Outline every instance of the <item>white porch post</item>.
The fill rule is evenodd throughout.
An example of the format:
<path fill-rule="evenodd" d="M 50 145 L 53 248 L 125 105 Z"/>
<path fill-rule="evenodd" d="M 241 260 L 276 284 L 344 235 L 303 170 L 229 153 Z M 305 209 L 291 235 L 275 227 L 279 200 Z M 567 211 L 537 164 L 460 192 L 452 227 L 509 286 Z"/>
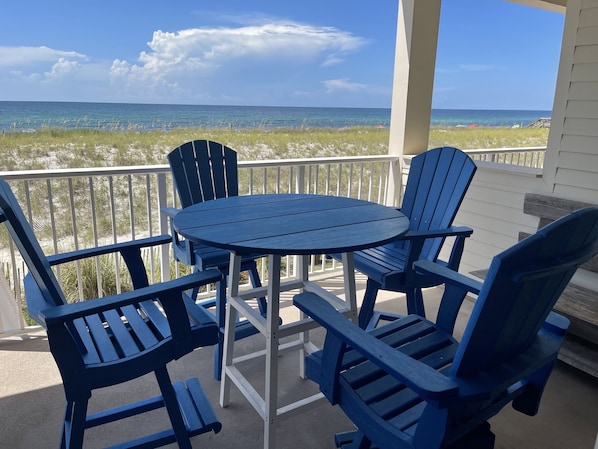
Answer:
<path fill-rule="evenodd" d="M 400 0 L 398 12 L 391 119 L 390 126 L 389 155 L 413 155 L 427 150 L 431 112 L 431 107 L 441 4 L 441 0 Z M 401 170 L 398 164 L 394 168 L 390 178 L 388 202 L 394 201 L 398 203 L 401 186 Z"/>

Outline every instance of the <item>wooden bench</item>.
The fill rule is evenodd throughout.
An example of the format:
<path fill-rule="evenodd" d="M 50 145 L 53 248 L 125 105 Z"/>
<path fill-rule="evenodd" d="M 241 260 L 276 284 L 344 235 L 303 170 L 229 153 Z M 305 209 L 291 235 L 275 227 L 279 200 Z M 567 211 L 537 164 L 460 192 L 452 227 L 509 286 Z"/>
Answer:
<path fill-rule="evenodd" d="M 567 316 L 571 321 L 567 338 L 559 354 L 559 359 L 598 378 L 598 255 L 580 267 L 573 279 L 563 293 L 555 306 L 555 310 Z M 540 217 L 539 228 L 577 209 L 597 205 L 577 201 L 559 198 L 544 194 L 537 194 L 527 193 L 524 200 L 524 213 L 535 216 Z M 529 234 L 520 233 L 518 238 L 522 239 Z"/>

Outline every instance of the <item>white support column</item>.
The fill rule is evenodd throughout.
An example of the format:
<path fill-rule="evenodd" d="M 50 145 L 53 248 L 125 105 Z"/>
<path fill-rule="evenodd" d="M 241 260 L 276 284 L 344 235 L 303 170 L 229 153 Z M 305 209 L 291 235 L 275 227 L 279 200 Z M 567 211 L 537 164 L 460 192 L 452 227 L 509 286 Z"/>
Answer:
<path fill-rule="evenodd" d="M 427 150 L 431 112 L 431 108 L 439 24 L 440 18 L 441 0 L 400 0 L 398 14 L 391 118 L 389 146 L 389 154 L 397 156 L 418 154 Z M 393 170 L 389 187 L 389 202 L 392 202 L 394 192 L 395 202 L 398 201 L 401 185 L 401 170 L 397 165 Z"/>

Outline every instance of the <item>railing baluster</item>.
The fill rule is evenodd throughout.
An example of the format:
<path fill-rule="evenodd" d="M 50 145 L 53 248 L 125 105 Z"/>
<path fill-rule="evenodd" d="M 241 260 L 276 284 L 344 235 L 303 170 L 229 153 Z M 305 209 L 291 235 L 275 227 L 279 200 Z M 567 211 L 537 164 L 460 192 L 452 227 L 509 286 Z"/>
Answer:
<path fill-rule="evenodd" d="M 264 167 L 263 169 L 263 173 L 262 180 L 263 184 L 262 193 L 265 194 L 267 193 L 267 167 Z"/>
<path fill-rule="evenodd" d="M 158 209 L 161 210 L 167 206 L 167 192 L 166 173 L 157 173 L 157 180 Z M 170 244 L 166 244 L 162 246 L 160 254 L 161 260 L 161 277 L 162 281 L 170 280 L 170 260 L 171 260 L 169 252 Z M 159 230 L 160 234 L 164 234 L 169 233 L 170 229 L 169 228 L 168 218 L 165 214 L 159 213 Z M 175 272 L 177 276 L 179 275 L 178 264 L 175 264 Z"/>
<path fill-rule="evenodd" d="M 368 184 L 368 189 L 367 200 L 370 201 L 372 200 L 373 176 L 374 178 L 374 162 L 370 162 L 370 170 Z"/>
<path fill-rule="evenodd" d="M 352 163 L 349 164 L 349 169 L 347 183 L 347 197 L 351 197 L 352 195 L 352 188 L 353 172 L 354 164 Z"/>
<path fill-rule="evenodd" d="M 130 174 L 127 177 L 128 193 L 130 217 L 130 231 L 131 239 L 135 239 L 135 222 L 134 203 L 132 183 L 132 178 Z"/>
<path fill-rule="evenodd" d="M 150 194 L 151 188 L 150 176 L 147 174 L 145 175 L 146 193 L 146 214 L 148 226 L 147 232 L 148 236 L 152 236 L 153 234 L 152 209 L 151 198 Z M 154 252 L 154 248 L 150 246 L 149 250 L 150 282 L 153 283 L 155 282 L 155 271 Z"/>
<path fill-rule="evenodd" d="M 95 198 L 94 189 L 93 178 L 90 176 L 88 179 L 89 193 L 91 210 L 91 214 L 92 230 L 94 242 L 94 246 L 98 246 L 99 242 L 98 236 L 97 221 Z M 96 283 L 98 294 L 98 298 L 103 296 L 101 263 L 100 257 L 95 257 L 96 277 Z"/>
<path fill-rule="evenodd" d="M 111 175 L 109 178 L 109 199 L 111 218 L 112 231 L 112 235 L 113 243 L 117 243 L 118 236 L 117 234 L 115 202 L 114 187 L 114 180 Z M 121 293 L 120 265 L 120 258 L 115 256 L 114 260 L 116 283 L 116 287 L 117 293 Z"/>
<path fill-rule="evenodd" d="M 75 210 L 74 201 L 74 191 L 72 183 L 72 178 L 68 178 L 68 183 L 69 201 L 72 225 L 73 239 L 74 250 L 79 250 L 78 238 L 78 234 L 76 214 Z M 85 300 L 83 292 L 82 278 L 81 263 L 79 259 L 75 263 L 77 275 L 79 295 L 79 301 Z"/>

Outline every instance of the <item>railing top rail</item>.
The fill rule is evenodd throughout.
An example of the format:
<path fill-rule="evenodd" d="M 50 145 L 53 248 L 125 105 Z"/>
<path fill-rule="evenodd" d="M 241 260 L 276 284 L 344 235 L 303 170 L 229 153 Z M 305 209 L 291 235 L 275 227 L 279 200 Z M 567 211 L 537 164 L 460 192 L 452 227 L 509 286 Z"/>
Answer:
<path fill-rule="evenodd" d="M 6 180 L 27 180 L 72 177 L 105 176 L 113 176 L 135 174 L 169 173 L 170 169 L 166 163 L 158 165 L 129 166 L 107 167 L 71 168 L 44 170 L 30 170 L 4 171 L 0 172 L 0 177 Z M 239 161 L 238 165 L 242 168 L 260 168 L 305 165 L 335 164 L 346 163 L 391 162 L 399 160 L 399 156 L 393 155 L 368 155 L 366 156 L 334 157 L 279 159 L 248 161 Z M 470 155 L 487 154 L 532 152 L 537 151 L 545 151 L 547 147 L 522 147 L 516 148 L 476 149 L 463 150 Z M 404 155 L 403 159 L 411 156 Z"/>
<path fill-rule="evenodd" d="M 384 162 L 398 161 L 398 156 L 392 155 L 367 155 L 369 156 L 331 157 L 307 158 L 281 159 L 276 159 L 253 161 L 239 161 L 238 164 L 241 167 L 252 168 L 261 167 L 284 166 L 309 165 L 329 164 L 340 163 L 345 163 Z"/>
<path fill-rule="evenodd" d="M 534 147 L 528 147 L 506 148 L 479 149 L 467 149 L 462 151 L 468 154 L 489 154 L 518 153 L 527 152 L 542 151 L 546 151 L 546 146 L 536 146 Z"/>
<path fill-rule="evenodd" d="M 159 165 L 127 166 L 107 167 L 76 168 L 72 168 L 45 170 L 32 170 L 4 171 L 0 172 L 0 177 L 6 180 L 25 180 L 73 177 L 102 176 L 109 176 L 133 174 L 168 173 L 171 170 L 167 164 L 161 164 Z M 314 165 L 338 163 L 353 163 L 396 161 L 399 157 L 390 155 L 374 155 L 370 156 L 333 157 L 311 158 L 279 159 L 253 161 L 238 161 L 239 167 L 248 168 L 257 168 L 279 166 Z"/>
<path fill-rule="evenodd" d="M 106 167 L 72 168 L 41 170 L 32 170 L 4 171 L 0 172 L 0 177 L 6 180 L 25 180 L 73 177 L 102 176 L 108 176 L 134 174 L 147 174 L 165 172 L 170 172 L 169 165 L 144 165 L 142 166 L 128 166 Z"/>

